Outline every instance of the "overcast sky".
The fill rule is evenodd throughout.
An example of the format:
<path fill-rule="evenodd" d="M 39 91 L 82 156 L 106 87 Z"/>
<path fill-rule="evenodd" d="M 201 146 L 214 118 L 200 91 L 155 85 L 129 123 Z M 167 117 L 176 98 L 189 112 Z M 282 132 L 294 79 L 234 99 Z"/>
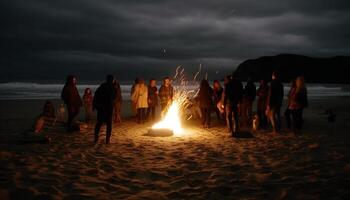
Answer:
<path fill-rule="evenodd" d="M 84 79 L 98 79 L 106 73 L 113 73 L 120 79 L 129 79 L 139 76 L 150 77 L 172 74 L 178 65 L 184 66 L 188 72 L 195 71 L 201 62 L 204 70 L 209 72 L 209 77 L 222 76 L 233 71 L 238 64 L 246 59 L 283 53 L 291 53 L 322 57 L 341 55 L 350 55 L 350 0 L 344 0 L 199 0 L 79 0 L 2 0 L 0 4 L 0 19 L 1 23 L 0 44 L 0 81 L 60 79 L 70 73 L 76 74 Z"/>

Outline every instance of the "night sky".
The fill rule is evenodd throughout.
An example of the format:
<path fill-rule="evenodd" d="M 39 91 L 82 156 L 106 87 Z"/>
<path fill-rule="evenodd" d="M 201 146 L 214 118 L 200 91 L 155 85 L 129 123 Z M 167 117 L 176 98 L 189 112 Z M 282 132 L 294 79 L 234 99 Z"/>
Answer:
<path fill-rule="evenodd" d="M 201 63 L 211 78 L 222 76 L 233 71 L 238 64 L 247 59 L 283 53 L 290 53 L 321 57 L 350 54 L 350 0 L 344 0 L 218 0 L 142 0 L 138 1 L 128 0 L 60 0 L 3 0 L 0 4 L 0 19 L 1 23 L 0 42 L 0 82 L 30 80 L 59 80 L 71 73 L 78 75 L 83 80 L 102 80 L 105 74 L 112 73 L 121 80 L 132 79 L 138 76 L 146 78 L 172 74 L 178 65 L 184 66 L 189 73 L 195 71 Z"/>

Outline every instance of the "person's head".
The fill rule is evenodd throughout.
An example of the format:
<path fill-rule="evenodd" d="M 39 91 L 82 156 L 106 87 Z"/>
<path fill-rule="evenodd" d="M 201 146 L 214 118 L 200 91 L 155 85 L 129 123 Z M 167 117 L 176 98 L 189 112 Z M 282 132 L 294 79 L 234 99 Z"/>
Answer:
<path fill-rule="evenodd" d="M 90 95 L 91 93 L 91 89 L 90 88 L 86 88 L 84 92 L 84 95 Z"/>
<path fill-rule="evenodd" d="M 305 86 L 305 81 L 303 76 L 299 76 L 298 78 L 297 76 L 296 83 L 296 87 L 300 89 L 300 88 L 304 88 Z"/>
<path fill-rule="evenodd" d="M 74 75 L 70 75 L 67 77 L 66 84 L 72 85 L 76 85 L 77 83 L 77 79 Z"/>
<path fill-rule="evenodd" d="M 272 80 L 276 80 L 279 79 L 279 73 L 277 71 L 273 71 L 272 74 Z"/>
<path fill-rule="evenodd" d="M 156 81 L 153 77 L 151 80 L 150 78 L 150 86 L 152 87 L 156 86 Z"/>
<path fill-rule="evenodd" d="M 225 75 L 224 82 L 226 84 L 231 80 L 231 76 L 230 75 L 227 75 L 226 77 Z"/>
<path fill-rule="evenodd" d="M 260 81 L 260 85 L 265 85 L 266 83 L 264 79 L 261 79 Z"/>
<path fill-rule="evenodd" d="M 213 83 L 213 87 L 214 89 L 218 89 L 221 88 L 220 82 L 218 80 L 214 80 Z"/>
<path fill-rule="evenodd" d="M 113 84 L 114 79 L 113 75 L 107 75 L 106 78 L 106 82 L 110 84 Z"/>
<path fill-rule="evenodd" d="M 167 87 L 171 85 L 170 84 L 171 82 L 170 77 L 165 77 L 163 80 L 163 85 Z"/>
<path fill-rule="evenodd" d="M 145 83 L 143 79 L 139 79 L 138 84 L 143 85 Z"/>
<path fill-rule="evenodd" d="M 205 79 L 204 79 L 201 81 L 200 88 L 206 88 L 210 87 L 208 81 Z"/>

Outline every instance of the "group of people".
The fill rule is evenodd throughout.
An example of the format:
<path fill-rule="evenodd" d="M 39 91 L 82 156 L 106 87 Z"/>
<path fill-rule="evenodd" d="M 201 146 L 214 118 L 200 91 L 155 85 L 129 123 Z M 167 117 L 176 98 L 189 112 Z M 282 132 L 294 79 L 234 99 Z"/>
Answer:
<path fill-rule="evenodd" d="M 234 136 L 239 132 L 241 126 L 251 126 L 259 120 L 258 129 L 267 129 L 270 123 L 274 133 L 279 133 L 281 129 L 281 111 L 284 95 L 284 88 L 277 72 L 272 72 L 272 81 L 268 84 L 266 80 L 261 80 L 258 90 L 253 81 L 249 79 L 245 85 L 233 75 L 225 77 L 223 88 L 218 80 L 214 80 L 212 88 L 206 79 L 201 81 L 198 93 L 193 100 L 193 104 L 199 108 L 201 120 L 202 128 L 210 128 L 211 124 L 211 113 L 215 112 L 219 122 L 226 122 L 227 131 Z M 69 131 L 75 131 L 73 120 L 78 114 L 82 106 L 84 106 L 86 121 L 91 120 L 93 111 L 97 109 L 97 120 L 95 128 L 95 142 L 97 142 L 100 129 L 103 123 L 107 124 L 106 143 L 109 143 L 111 134 L 113 121 L 116 123 L 121 122 L 121 113 L 122 97 L 120 84 L 116 81 L 112 75 L 108 75 L 105 82 L 99 86 L 93 95 L 90 88 L 86 88 L 82 99 L 80 96 L 76 86 L 77 80 L 75 76 L 69 76 L 60 96 L 66 105 L 68 113 L 68 118 L 67 123 Z M 165 113 L 167 109 L 173 100 L 175 91 L 171 83 L 171 77 L 165 77 L 161 86 L 158 91 L 156 79 L 150 79 L 148 86 L 143 79 L 136 79 L 134 84 L 131 89 L 131 95 L 132 109 L 137 119 L 138 123 L 142 124 L 148 121 L 153 121 L 157 118 L 156 109 L 160 103 L 161 113 Z M 303 77 L 297 77 L 292 83 L 290 91 L 288 95 L 288 104 L 285 113 L 286 124 L 288 129 L 292 129 L 296 134 L 300 131 L 303 125 L 303 109 L 308 106 L 307 93 L 305 82 Z M 253 114 L 253 105 L 257 98 L 257 107 L 256 114 Z"/>

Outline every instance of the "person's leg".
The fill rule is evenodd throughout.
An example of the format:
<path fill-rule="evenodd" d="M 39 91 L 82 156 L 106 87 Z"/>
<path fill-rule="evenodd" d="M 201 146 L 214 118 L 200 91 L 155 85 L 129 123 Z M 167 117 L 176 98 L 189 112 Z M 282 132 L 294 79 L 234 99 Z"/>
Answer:
<path fill-rule="evenodd" d="M 137 109 L 138 122 L 140 125 L 142 118 L 142 114 L 141 116 L 142 111 L 141 113 L 142 109 L 140 108 Z"/>
<path fill-rule="evenodd" d="M 151 107 L 148 107 L 146 113 L 146 117 L 148 121 L 151 121 Z"/>
<path fill-rule="evenodd" d="M 302 109 L 297 109 L 296 112 L 296 117 L 297 121 L 296 126 L 297 130 L 301 131 L 300 130 L 302 129 L 303 121 L 302 115 L 303 111 Z"/>
<path fill-rule="evenodd" d="M 276 119 L 277 127 L 277 131 L 280 131 L 281 129 L 281 119 L 280 108 L 281 107 L 277 108 L 276 113 Z"/>
<path fill-rule="evenodd" d="M 202 108 L 200 108 L 202 114 L 201 119 L 201 123 L 203 127 L 205 126 L 206 118 L 206 112 L 205 108 L 200 107 Z"/>
<path fill-rule="evenodd" d="M 239 131 L 239 117 L 238 110 L 237 106 L 233 106 L 232 110 L 233 112 L 234 121 L 234 125 L 233 132 L 236 133 Z"/>
<path fill-rule="evenodd" d="M 233 129 L 232 124 L 232 109 L 231 105 L 226 104 L 228 105 L 225 106 L 226 118 L 226 122 L 227 128 L 229 132 L 232 132 Z"/>
<path fill-rule="evenodd" d="M 98 138 L 100 130 L 101 127 L 103 123 L 101 121 L 97 120 L 95 127 L 95 137 L 94 142 L 97 143 L 98 142 Z"/>
<path fill-rule="evenodd" d="M 250 100 L 248 100 L 247 105 L 247 118 L 248 122 L 247 123 L 248 127 L 251 126 L 252 122 L 252 108 L 253 102 Z"/>
<path fill-rule="evenodd" d="M 286 120 L 286 124 L 288 129 L 291 129 L 291 110 L 288 108 L 287 108 L 284 114 Z"/>
<path fill-rule="evenodd" d="M 206 112 L 207 112 L 206 122 L 207 128 L 210 128 L 211 120 L 211 109 L 209 108 L 208 107 Z"/>
<path fill-rule="evenodd" d="M 106 127 L 107 125 L 106 130 L 106 143 L 107 145 L 110 141 L 110 140 L 112 129 L 112 116 L 106 123 Z"/>
<path fill-rule="evenodd" d="M 275 108 L 270 108 L 270 112 L 269 115 L 271 124 L 273 131 L 273 132 L 277 132 L 276 125 L 276 112 Z"/>

